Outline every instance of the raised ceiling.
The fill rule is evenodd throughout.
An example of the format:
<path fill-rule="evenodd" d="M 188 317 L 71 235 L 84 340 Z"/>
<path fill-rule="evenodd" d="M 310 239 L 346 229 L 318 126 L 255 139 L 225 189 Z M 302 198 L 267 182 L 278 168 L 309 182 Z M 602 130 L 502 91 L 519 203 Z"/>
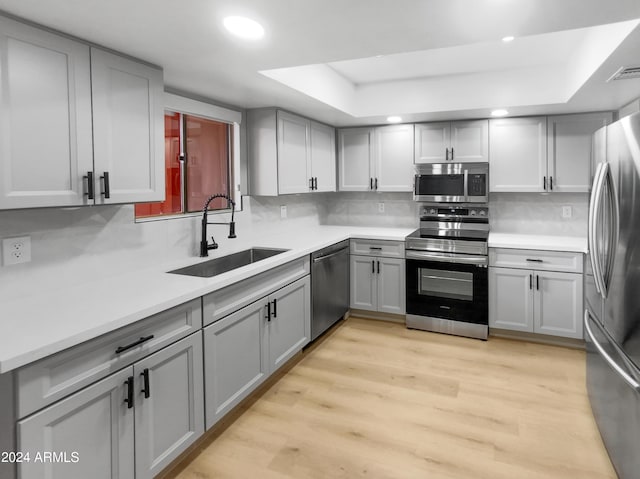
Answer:
<path fill-rule="evenodd" d="M 492 108 L 505 107 L 514 115 L 523 115 L 616 109 L 640 96 L 640 79 L 606 82 L 620 67 L 640 65 L 640 2 L 636 0 L 375 0 L 181 0 L 109 0 L 0 0 L 0 10 L 163 66 L 168 87 L 244 108 L 279 106 L 338 126 L 383 123 L 386 115 L 399 114 L 407 121 L 487 117 Z M 263 23 L 267 34 L 261 42 L 245 42 L 231 37 L 222 28 L 222 18 L 231 14 L 249 16 Z M 507 45 L 499 40 L 509 34 L 517 38 Z"/>

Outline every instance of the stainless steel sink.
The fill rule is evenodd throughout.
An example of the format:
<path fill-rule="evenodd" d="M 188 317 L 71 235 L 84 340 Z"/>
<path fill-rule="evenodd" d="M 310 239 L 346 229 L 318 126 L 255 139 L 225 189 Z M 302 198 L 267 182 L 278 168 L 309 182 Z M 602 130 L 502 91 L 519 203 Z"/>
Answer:
<path fill-rule="evenodd" d="M 211 277 L 242 267 L 287 251 L 287 249 L 263 248 L 253 248 L 209 260 L 198 264 L 170 271 L 168 273 L 178 274 L 201 277 Z"/>

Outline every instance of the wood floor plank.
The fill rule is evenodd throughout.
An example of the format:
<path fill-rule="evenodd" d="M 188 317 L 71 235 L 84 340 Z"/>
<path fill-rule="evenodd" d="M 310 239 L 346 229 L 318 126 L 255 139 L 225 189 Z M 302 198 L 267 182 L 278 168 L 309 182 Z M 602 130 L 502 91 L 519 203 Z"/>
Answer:
<path fill-rule="evenodd" d="M 497 338 L 482 341 L 407 329 L 397 323 L 350 318 L 339 325 L 321 343 L 305 352 L 297 364 L 243 411 L 240 416 L 196 455 L 192 454 L 165 477 L 172 479 L 195 479 L 259 477 L 269 479 L 330 478 L 557 479 L 571 478 L 616 479 L 593 419 L 585 388 L 585 351 L 561 347 Z"/>

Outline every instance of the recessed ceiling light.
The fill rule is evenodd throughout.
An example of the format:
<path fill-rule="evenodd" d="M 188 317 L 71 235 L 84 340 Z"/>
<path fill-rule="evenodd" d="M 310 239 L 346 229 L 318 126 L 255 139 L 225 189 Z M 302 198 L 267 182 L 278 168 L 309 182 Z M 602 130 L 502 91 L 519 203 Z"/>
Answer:
<path fill-rule="evenodd" d="M 392 123 L 400 123 L 402 120 L 403 119 L 399 116 L 391 116 L 387 117 L 387 122 Z"/>
<path fill-rule="evenodd" d="M 508 115 L 508 111 L 505 109 L 496 109 L 491 112 L 491 116 L 498 117 L 500 117 Z"/>
<path fill-rule="evenodd" d="M 502 40 L 504 43 L 508 43 L 514 40 L 516 38 L 513 36 L 506 36 L 502 38 Z"/>
<path fill-rule="evenodd" d="M 226 29 L 231 33 L 236 36 L 244 39 L 255 40 L 262 38 L 264 35 L 264 28 L 256 21 L 246 17 L 238 16 L 230 16 L 225 18 L 223 22 Z"/>

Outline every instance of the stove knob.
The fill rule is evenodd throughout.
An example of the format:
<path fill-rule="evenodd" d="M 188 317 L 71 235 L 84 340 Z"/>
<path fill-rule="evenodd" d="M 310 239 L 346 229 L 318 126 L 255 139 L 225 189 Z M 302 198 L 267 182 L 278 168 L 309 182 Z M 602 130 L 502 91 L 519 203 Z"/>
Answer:
<path fill-rule="evenodd" d="M 477 215 L 477 211 L 475 210 L 470 210 L 469 213 L 470 216 L 475 216 Z"/>
<path fill-rule="evenodd" d="M 429 214 L 431 215 L 435 215 L 437 214 L 437 210 L 432 208 L 432 209 L 429 210 Z"/>
<path fill-rule="evenodd" d="M 480 216 L 486 216 L 486 211 L 484 210 L 480 210 L 479 213 Z"/>

